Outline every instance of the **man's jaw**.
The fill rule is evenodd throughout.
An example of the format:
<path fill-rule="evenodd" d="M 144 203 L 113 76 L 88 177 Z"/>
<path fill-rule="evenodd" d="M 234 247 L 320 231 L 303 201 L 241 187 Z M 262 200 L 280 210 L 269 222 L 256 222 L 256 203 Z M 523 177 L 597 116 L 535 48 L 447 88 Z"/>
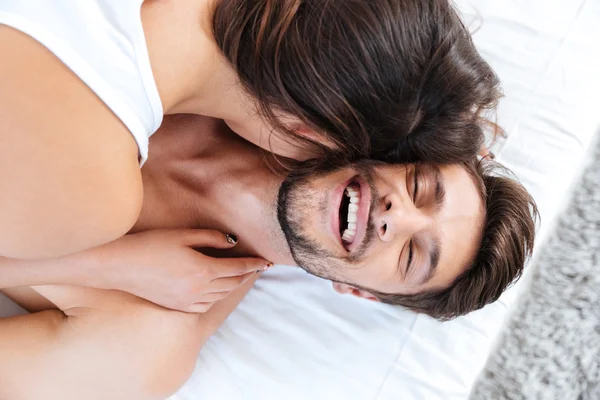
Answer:
<path fill-rule="evenodd" d="M 335 239 L 345 251 L 350 256 L 360 248 L 366 236 L 372 199 L 372 195 L 370 185 L 361 175 L 357 175 L 342 183 L 335 188 L 332 193 L 332 197 L 330 215 L 331 231 Z"/>

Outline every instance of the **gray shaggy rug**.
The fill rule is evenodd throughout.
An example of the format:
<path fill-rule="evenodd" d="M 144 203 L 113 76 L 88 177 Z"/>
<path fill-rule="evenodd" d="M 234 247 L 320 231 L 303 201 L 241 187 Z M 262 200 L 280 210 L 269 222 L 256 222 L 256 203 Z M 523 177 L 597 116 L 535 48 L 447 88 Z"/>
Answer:
<path fill-rule="evenodd" d="M 536 400 L 600 400 L 600 145 L 597 145 L 590 165 L 575 188 L 574 197 L 559 222 L 554 233 L 541 250 L 530 287 L 521 298 L 509 325 L 496 351 L 491 357 L 481 378 L 472 393 L 471 400 L 515 400 L 519 399 Z"/>

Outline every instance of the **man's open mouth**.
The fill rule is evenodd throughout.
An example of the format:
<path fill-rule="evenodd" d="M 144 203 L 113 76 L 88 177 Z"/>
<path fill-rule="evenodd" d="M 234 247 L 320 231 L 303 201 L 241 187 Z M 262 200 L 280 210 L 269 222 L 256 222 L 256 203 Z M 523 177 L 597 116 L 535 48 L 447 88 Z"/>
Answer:
<path fill-rule="evenodd" d="M 352 244 L 356 236 L 357 230 L 358 213 L 361 195 L 360 186 L 357 182 L 351 182 L 345 189 L 340 206 L 339 215 L 339 227 L 342 240 L 344 244 Z"/>

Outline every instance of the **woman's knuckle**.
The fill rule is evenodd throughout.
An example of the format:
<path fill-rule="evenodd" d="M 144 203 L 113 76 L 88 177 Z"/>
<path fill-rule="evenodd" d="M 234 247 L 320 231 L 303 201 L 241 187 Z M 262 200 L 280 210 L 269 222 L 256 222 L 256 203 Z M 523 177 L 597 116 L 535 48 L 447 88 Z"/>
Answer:
<path fill-rule="evenodd" d="M 248 260 L 242 260 L 238 266 L 238 272 L 240 275 L 244 274 L 248 272 L 248 270 L 252 268 L 252 263 Z"/>
<path fill-rule="evenodd" d="M 203 282 L 207 280 L 211 280 L 213 277 L 213 272 L 212 268 L 208 267 L 203 267 L 205 268 L 199 268 L 197 272 L 195 274 L 194 280 L 197 282 Z"/>
<path fill-rule="evenodd" d="M 186 297 L 193 293 L 195 290 L 195 284 L 194 280 L 188 279 L 184 279 L 180 286 L 179 291 L 181 297 Z"/>

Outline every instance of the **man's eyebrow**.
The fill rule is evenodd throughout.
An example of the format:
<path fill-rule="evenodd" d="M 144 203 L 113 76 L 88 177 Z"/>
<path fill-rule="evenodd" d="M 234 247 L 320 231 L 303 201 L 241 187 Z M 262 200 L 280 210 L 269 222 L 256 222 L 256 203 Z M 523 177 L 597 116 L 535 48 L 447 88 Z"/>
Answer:
<path fill-rule="evenodd" d="M 415 284 L 419 286 L 424 284 L 428 282 L 433 276 L 439 263 L 441 252 L 440 242 L 438 237 L 434 237 L 432 241 L 432 245 L 429 252 L 430 258 L 430 262 L 427 274 L 423 275 L 423 277 Z"/>
<path fill-rule="evenodd" d="M 428 282 L 433 276 L 438 265 L 441 254 L 440 238 L 436 236 L 432 238 L 431 245 L 429 252 L 429 256 L 430 260 L 428 270 L 418 282 L 415 284 L 419 286 Z M 444 178 L 442 173 L 439 167 L 435 165 L 431 165 L 431 170 L 433 175 L 435 191 L 434 197 L 436 213 L 440 211 L 444 205 L 446 192 Z"/>
<path fill-rule="evenodd" d="M 435 200 L 436 210 L 439 212 L 442 207 L 443 207 L 446 193 L 445 186 L 444 178 L 440 169 L 438 166 L 432 166 L 431 171 L 432 169 L 434 179 L 435 191 Z"/>

